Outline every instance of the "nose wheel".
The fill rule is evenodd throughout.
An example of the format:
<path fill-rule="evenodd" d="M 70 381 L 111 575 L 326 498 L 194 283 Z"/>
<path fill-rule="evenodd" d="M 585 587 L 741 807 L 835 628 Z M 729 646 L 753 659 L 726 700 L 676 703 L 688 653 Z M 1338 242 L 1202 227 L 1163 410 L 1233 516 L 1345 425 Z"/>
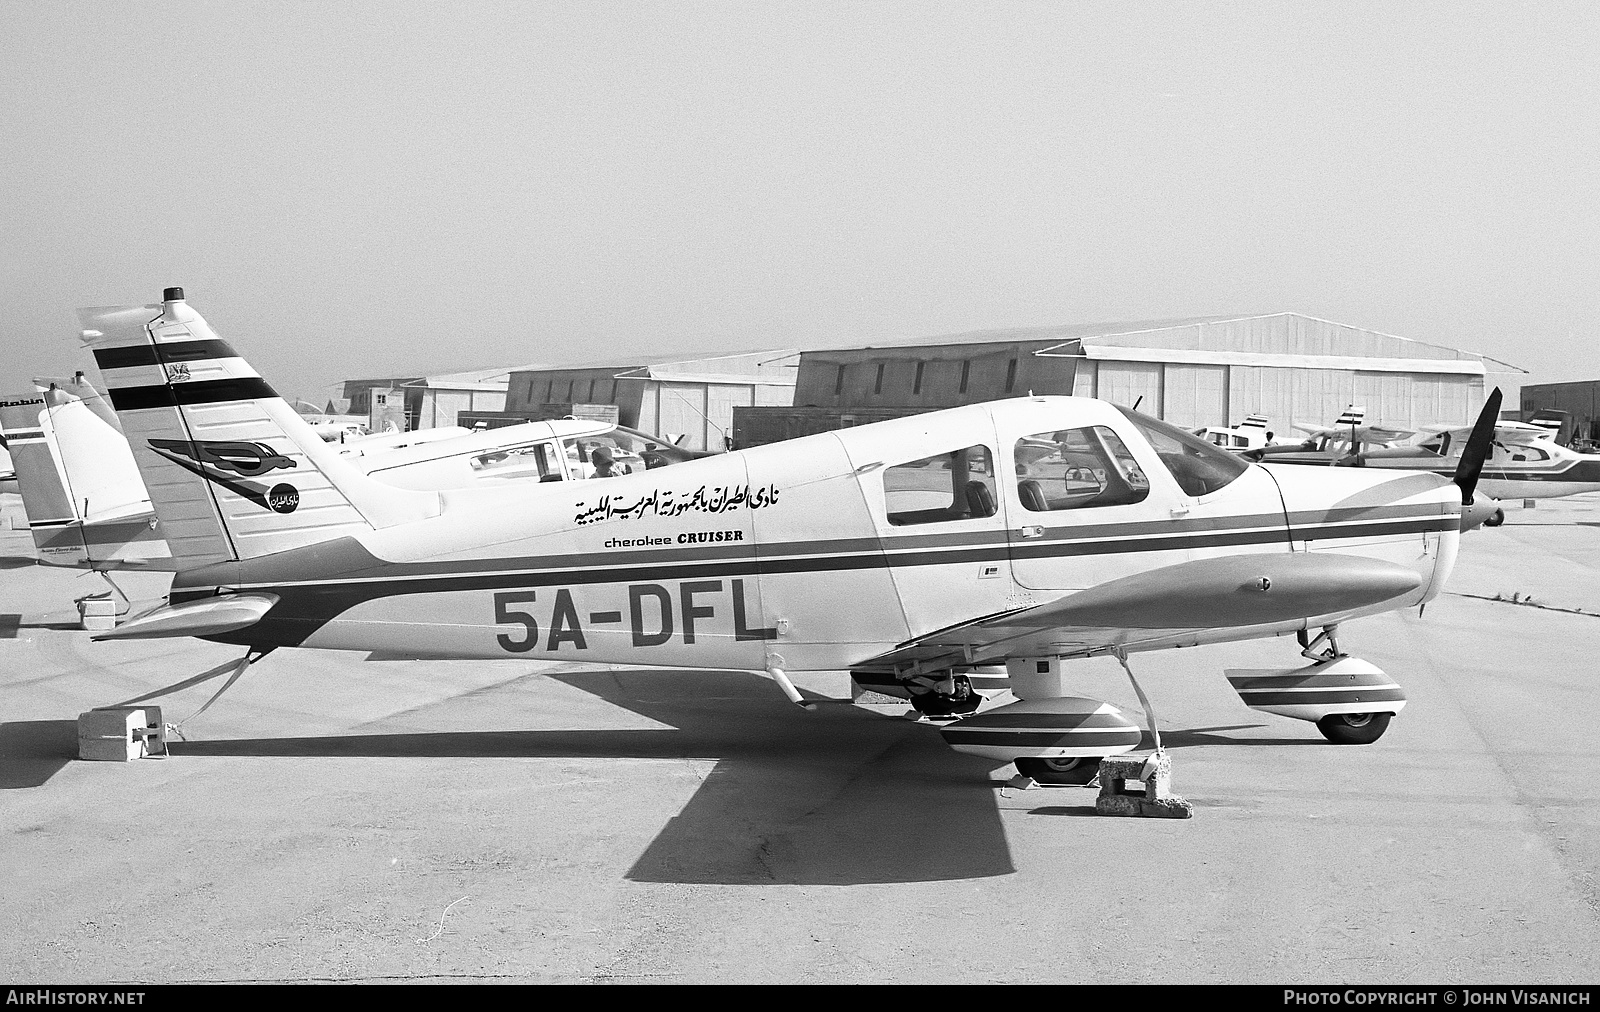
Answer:
<path fill-rule="evenodd" d="M 1317 721 L 1318 730 L 1331 742 L 1338 744 L 1370 744 L 1379 739 L 1388 727 L 1392 714 L 1385 713 L 1352 713 L 1330 714 Z"/>

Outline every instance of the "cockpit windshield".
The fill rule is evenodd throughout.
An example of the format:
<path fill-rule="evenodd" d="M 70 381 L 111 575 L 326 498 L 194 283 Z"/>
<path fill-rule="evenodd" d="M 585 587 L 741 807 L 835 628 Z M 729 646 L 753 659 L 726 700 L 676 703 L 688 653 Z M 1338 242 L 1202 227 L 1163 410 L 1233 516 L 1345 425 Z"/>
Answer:
<path fill-rule="evenodd" d="M 1185 493 L 1195 497 L 1211 494 L 1223 488 L 1250 468 L 1248 462 L 1180 428 L 1119 405 L 1119 410 L 1135 425 L 1148 440 L 1167 469 Z"/>

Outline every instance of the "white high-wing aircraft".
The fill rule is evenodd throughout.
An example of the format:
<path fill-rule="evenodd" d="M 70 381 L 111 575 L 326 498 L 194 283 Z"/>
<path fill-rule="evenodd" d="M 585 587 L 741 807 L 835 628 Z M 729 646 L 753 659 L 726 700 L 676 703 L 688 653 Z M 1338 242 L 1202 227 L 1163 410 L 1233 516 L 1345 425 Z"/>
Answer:
<path fill-rule="evenodd" d="M 1255 449 L 1247 454 L 1253 459 L 1300 463 L 1329 463 L 1341 461 L 1346 457 L 1367 447 L 1392 445 L 1414 434 L 1413 430 L 1365 424 L 1365 407 L 1352 404 L 1345 409 L 1330 427 L 1292 422 L 1292 427 L 1307 434 L 1309 438 L 1298 444 L 1277 444 Z"/>
<path fill-rule="evenodd" d="M 108 571 L 125 569 L 170 570 L 171 555 L 132 453 L 115 414 L 81 372 L 70 379 L 36 380 L 36 391 L 0 398 L 0 436 L 15 440 L 21 462 L 19 484 L 38 559 L 45 564 Z M 594 447 L 605 446 L 640 468 L 663 466 L 704 454 L 682 450 L 649 436 L 603 422 L 568 419 L 508 426 L 479 433 L 457 427 L 404 434 L 379 434 L 336 445 L 339 453 L 362 472 L 401 488 L 432 490 L 462 488 L 485 482 L 576 479 L 592 476 L 595 468 L 587 461 Z M 211 444 L 207 456 L 213 466 L 242 473 L 257 467 L 272 451 L 247 441 Z"/>
<path fill-rule="evenodd" d="M 1196 435 L 1217 446 L 1239 453 L 1273 444 L 1267 428 L 1268 416 L 1258 414 L 1248 415 L 1240 424 L 1231 427 L 1209 426 L 1193 431 Z"/>
<path fill-rule="evenodd" d="M 1549 426 L 1505 421 L 1495 424 L 1490 452 L 1483 468 L 1479 487 L 1496 498 L 1529 499 L 1564 497 L 1600 490 L 1600 454 L 1584 453 L 1556 443 L 1556 431 Z M 1472 427 L 1431 427 L 1429 435 L 1417 444 L 1370 449 L 1361 453 L 1358 460 L 1363 466 L 1448 473 L 1461 457 Z"/>
<path fill-rule="evenodd" d="M 1446 463 L 1438 461 L 1439 453 L 1407 445 L 1394 445 L 1415 434 L 1412 430 L 1364 424 L 1365 407 L 1350 404 L 1332 426 L 1293 425 L 1311 437 L 1301 443 L 1270 445 L 1243 452 L 1248 459 L 1275 464 L 1358 466 L 1370 465 L 1410 470 L 1427 470 L 1452 478 L 1461 462 L 1461 451 L 1476 425 L 1454 430 L 1458 440 L 1453 461 Z M 1477 495 L 1469 496 L 1464 508 L 1463 531 L 1481 526 L 1496 527 L 1504 523 L 1505 515 L 1500 499 L 1509 494 L 1505 482 L 1490 482 L 1488 469 L 1482 474 Z M 1500 453 L 1492 445 L 1491 454 Z"/>
<path fill-rule="evenodd" d="M 892 420 L 600 480 L 415 492 L 369 478 L 320 438 L 173 288 L 159 305 L 80 310 L 83 329 L 152 495 L 179 570 L 166 603 L 97 638 L 196 636 L 246 647 L 233 677 L 270 649 L 297 646 L 464 658 L 530 657 L 659 666 L 764 671 L 799 703 L 787 671 L 848 669 L 864 684 L 902 691 L 924 712 L 964 715 L 941 729 L 953 747 L 1016 764 L 1035 779 L 1082 777 L 1098 758 L 1136 748 L 1141 731 L 1111 705 L 1070 695 L 1066 659 L 1199 644 L 1295 634 L 1310 666 L 1236 673 L 1230 678 L 1248 706 L 1313 721 L 1334 742 L 1373 742 L 1405 703 L 1404 692 L 1373 665 L 1342 653 L 1334 634 L 1346 620 L 1431 601 L 1449 576 L 1481 455 L 1468 454 L 1454 482 L 1436 474 L 1254 465 L 1175 427 L 1095 399 L 1023 397 Z M 1003 663 L 1015 701 L 979 711 L 971 674 Z M 247 441 L 258 449 L 248 462 L 229 457 L 225 448 Z"/>

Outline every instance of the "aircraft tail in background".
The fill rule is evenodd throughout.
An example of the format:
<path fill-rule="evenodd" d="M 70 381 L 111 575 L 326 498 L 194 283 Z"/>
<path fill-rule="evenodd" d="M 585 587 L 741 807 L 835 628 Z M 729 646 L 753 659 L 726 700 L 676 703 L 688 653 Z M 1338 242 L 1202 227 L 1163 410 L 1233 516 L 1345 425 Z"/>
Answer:
<path fill-rule="evenodd" d="M 171 554 L 157 529 L 151 505 L 124 438 L 115 427 L 115 418 L 81 375 L 69 380 L 37 380 L 38 391 L 0 398 L 0 427 L 16 451 L 19 486 L 39 560 L 48 564 L 108 569 L 131 567 L 162 567 Z"/>

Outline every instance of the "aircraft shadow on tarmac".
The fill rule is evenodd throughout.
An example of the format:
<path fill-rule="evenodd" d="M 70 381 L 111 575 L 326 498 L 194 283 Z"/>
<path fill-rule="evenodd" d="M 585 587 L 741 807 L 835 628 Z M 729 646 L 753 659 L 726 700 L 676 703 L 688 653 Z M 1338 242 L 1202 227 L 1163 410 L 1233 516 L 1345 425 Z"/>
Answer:
<path fill-rule="evenodd" d="M 1303 737 L 1290 738 L 1286 737 L 1258 738 L 1254 737 L 1231 737 L 1223 735 L 1218 732 L 1249 730 L 1269 725 L 1258 724 L 1226 725 L 1199 728 L 1162 731 L 1162 746 L 1167 749 L 1176 749 L 1201 746 L 1243 746 L 1288 745 L 1303 746 L 1316 744 L 1322 739 Z M 1147 731 L 1141 739 L 1139 749 L 1154 749 L 1154 743 Z"/>
<path fill-rule="evenodd" d="M 548 676 L 665 725 L 665 729 L 525 730 L 338 735 L 319 737 L 171 742 L 174 756 L 494 757 L 715 759 L 715 764 L 684 808 L 667 823 L 626 874 L 633 881 L 720 884 L 850 884 L 963 879 L 1011 874 L 1014 870 L 998 811 L 992 776 L 996 763 L 950 751 L 934 727 L 846 705 L 826 705 L 808 713 L 788 704 L 767 680 L 745 673 L 692 671 L 604 671 L 559 673 Z"/>
<path fill-rule="evenodd" d="M 0 614 L 0 639 L 8 639 L 15 638 L 21 629 L 38 629 L 73 632 L 83 629 L 82 620 L 43 621 L 45 620 L 26 622 L 22 621 L 23 616 L 15 613 Z"/>
<path fill-rule="evenodd" d="M 0 723 L 0 790 L 32 788 L 41 786 L 79 755 L 76 720 L 32 720 Z"/>
<path fill-rule="evenodd" d="M 941 740 L 937 727 L 852 706 L 823 704 L 810 714 L 788 704 L 764 678 L 734 672 L 605 670 L 547 676 L 670 727 L 658 729 L 492 730 L 172 742 L 174 757 L 233 756 L 428 758 L 715 759 L 715 764 L 684 808 L 663 827 L 626 874 L 633 881 L 711 884 L 854 884 L 953 880 L 1005 875 L 1014 871 L 997 804 L 996 762 L 952 752 Z M 76 755 L 74 721 L 28 721 L 0 724 L 0 789 L 40 786 Z M 1230 738 L 1220 733 L 1263 726 L 1234 725 L 1165 732 L 1162 742 L 1170 748 L 1231 744 L 1303 744 L 1303 739 Z M 1093 810 L 1092 790 L 1054 788 L 1052 814 L 1087 814 Z"/>

